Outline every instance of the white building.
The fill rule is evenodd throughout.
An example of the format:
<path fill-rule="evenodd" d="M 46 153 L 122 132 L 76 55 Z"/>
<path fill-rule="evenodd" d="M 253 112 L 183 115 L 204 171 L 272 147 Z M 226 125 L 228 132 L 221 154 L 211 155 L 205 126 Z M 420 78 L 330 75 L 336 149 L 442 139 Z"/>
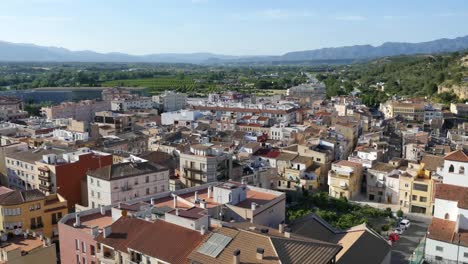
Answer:
<path fill-rule="evenodd" d="M 127 111 L 133 109 L 149 109 L 153 108 L 153 102 L 151 98 L 147 97 L 134 96 L 132 97 L 120 98 L 116 98 L 111 101 L 111 110 L 114 111 Z"/>
<path fill-rule="evenodd" d="M 127 162 L 112 165 L 88 172 L 87 182 L 88 188 L 88 205 L 92 208 L 109 205 L 114 203 L 131 200 L 140 197 L 152 195 L 169 190 L 169 169 L 160 165 L 148 162 Z"/>
<path fill-rule="evenodd" d="M 187 97 L 187 95 L 183 93 L 179 93 L 171 91 L 166 91 L 161 95 L 157 95 L 152 97 L 152 100 L 161 111 L 168 112 L 177 111 L 185 108 Z"/>
<path fill-rule="evenodd" d="M 57 129 L 53 131 L 53 137 L 63 141 L 72 142 L 74 142 L 78 140 L 85 141 L 87 141 L 89 137 L 89 133 L 88 132 L 84 132 L 74 131 L 61 129 Z"/>
<path fill-rule="evenodd" d="M 192 123 L 202 116 L 202 114 L 198 111 L 181 110 L 181 111 L 170 112 L 162 113 L 161 116 L 161 121 L 162 125 L 179 125 L 177 124 L 182 123 L 186 124 L 183 126 L 188 126 L 190 127 Z"/>
<path fill-rule="evenodd" d="M 425 249 L 425 260 L 430 263 L 468 263 L 468 170 L 468 156 L 462 151 L 458 150 L 450 153 L 444 158 L 444 165 L 436 171 L 443 179 L 443 183 L 437 184 L 435 188 L 434 212 L 432 221 L 429 227 Z"/>

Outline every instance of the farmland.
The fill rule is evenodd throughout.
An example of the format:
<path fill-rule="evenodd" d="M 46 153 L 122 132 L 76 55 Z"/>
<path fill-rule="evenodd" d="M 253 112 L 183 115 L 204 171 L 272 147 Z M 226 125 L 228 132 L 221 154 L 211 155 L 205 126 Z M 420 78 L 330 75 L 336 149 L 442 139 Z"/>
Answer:
<path fill-rule="evenodd" d="M 114 86 L 137 87 L 143 87 L 148 88 L 149 94 L 156 94 L 161 92 L 165 90 L 171 90 L 181 92 L 185 92 L 190 93 L 195 91 L 200 92 L 210 92 L 216 90 L 216 85 L 211 83 L 203 82 L 195 80 L 190 78 L 166 77 L 162 77 L 160 78 L 145 78 L 137 79 L 117 80 L 105 82 L 101 85 L 106 86 Z"/>

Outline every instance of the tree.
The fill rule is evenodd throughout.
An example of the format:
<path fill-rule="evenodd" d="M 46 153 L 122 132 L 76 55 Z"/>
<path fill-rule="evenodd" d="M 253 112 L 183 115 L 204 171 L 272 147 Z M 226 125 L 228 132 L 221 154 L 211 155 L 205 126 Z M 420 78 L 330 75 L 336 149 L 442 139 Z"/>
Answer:
<path fill-rule="evenodd" d="M 401 218 L 402 216 L 403 218 L 403 212 L 400 208 L 400 210 L 398 210 L 396 214 L 397 214 L 397 216 Z"/>

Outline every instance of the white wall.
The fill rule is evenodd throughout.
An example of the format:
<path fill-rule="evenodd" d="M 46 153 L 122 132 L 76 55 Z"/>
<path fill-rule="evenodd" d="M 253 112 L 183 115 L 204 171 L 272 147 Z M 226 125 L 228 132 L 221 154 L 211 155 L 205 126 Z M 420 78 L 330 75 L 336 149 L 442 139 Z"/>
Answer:
<path fill-rule="evenodd" d="M 447 213 L 449 214 L 449 218 L 448 220 L 452 221 L 456 221 L 459 210 L 457 206 L 458 202 L 439 199 L 436 198 L 435 201 L 434 217 L 442 219 L 445 219 L 445 214 Z"/>
<path fill-rule="evenodd" d="M 445 160 L 444 165 L 442 169 L 443 170 L 438 172 L 443 176 L 443 183 L 448 184 L 450 184 L 460 186 L 468 187 L 468 163 L 452 161 Z M 459 174 L 459 170 L 461 166 L 465 168 L 464 173 L 465 174 Z M 452 164 L 454 167 L 454 172 L 449 172 L 449 169 Z"/>
<path fill-rule="evenodd" d="M 468 253 L 468 248 L 461 246 L 459 248 L 458 244 L 453 244 L 435 240 L 427 238 L 426 242 L 425 255 L 432 256 L 432 257 L 439 256 L 446 260 L 457 261 L 457 252 L 458 254 L 458 259 L 459 263 L 463 263 L 468 262 L 468 258 L 464 258 L 464 253 Z M 443 248 L 443 251 L 436 251 L 436 246 L 439 246 Z"/>

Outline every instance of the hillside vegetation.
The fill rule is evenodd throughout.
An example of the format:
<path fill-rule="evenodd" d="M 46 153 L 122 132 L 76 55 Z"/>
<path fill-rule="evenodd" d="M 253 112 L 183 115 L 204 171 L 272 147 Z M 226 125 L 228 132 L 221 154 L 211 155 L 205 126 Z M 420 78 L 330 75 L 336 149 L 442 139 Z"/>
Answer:
<path fill-rule="evenodd" d="M 447 93 L 437 94 L 439 85 L 462 85 L 464 77 L 468 76 L 468 68 L 462 62 L 462 58 L 468 54 L 467 52 L 456 52 L 451 54 L 435 55 L 401 56 L 378 59 L 364 64 L 360 64 L 338 67 L 332 73 L 318 75 L 319 80 L 323 80 L 327 87 L 327 95 L 330 96 L 348 94 L 356 88 L 361 92 L 361 96 L 364 102 L 370 106 L 374 106 L 394 95 L 417 97 L 430 97 L 436 101 L 446 103 L 459 100 L 455 95 Z M 384 83 L 383 87 L 377 87 L 376 83 Z"/>

